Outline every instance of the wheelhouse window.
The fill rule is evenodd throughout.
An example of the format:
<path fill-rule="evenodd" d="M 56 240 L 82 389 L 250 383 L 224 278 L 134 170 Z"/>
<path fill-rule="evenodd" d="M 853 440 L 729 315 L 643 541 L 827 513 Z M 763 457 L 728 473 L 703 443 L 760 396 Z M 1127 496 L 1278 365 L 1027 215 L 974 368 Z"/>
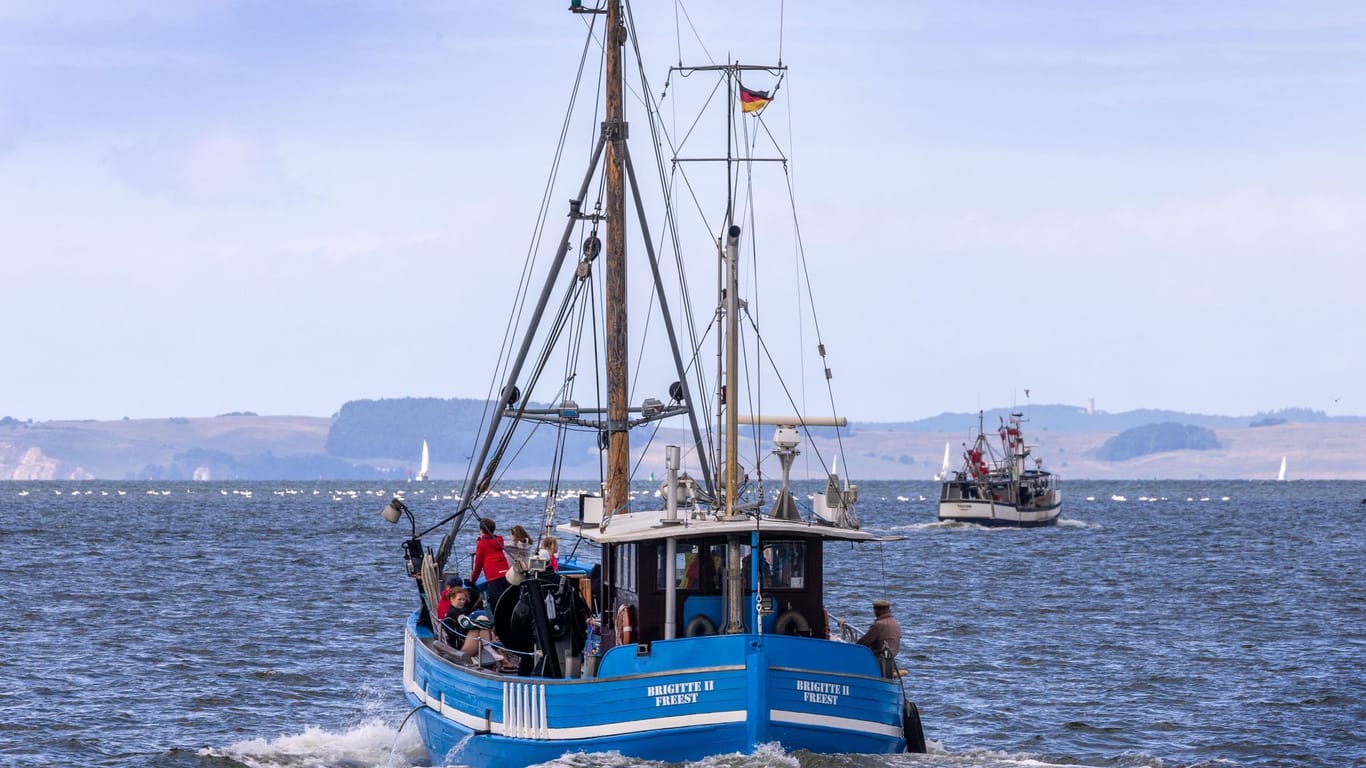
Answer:
<path fill-rule="evenodd" d="M 613 548 L 614 568 L 618 588 L 631 592 L 637 592 L 636 550 L 637 544 L 621 544 Z"/>
<path fill-rule="evenodd" d="M 799 541 L 773 541 L 762 543 L 760 553 L 760 581 L 764 589 L 805 589 L 805 579 L 806 543 Z"/>
<path fill-rule="evenodd" d="M 707 594 L 720 594 L 723 586 L 726 551 L 726 545 L 721 542 L 692 542 L 678 541 L 674 555 L 675 585 L 677 589 Z M 801 541 L 771 541 L 761 544 L 759 566 L 760 584 L 763 589 L 787 589 L 800 590 L 805 588 L 806 543 Z M 655 589 L 665 590 L 667 575 L 667 551 L 661 544 L 658 549 Z M 740 547 L 744 589 L 748 591 L 750 586 L 750 571 L 753 561 L 749 544 Z"/>
<path fill-rule="evenodd" d="M 720 592 L 725 550 L 724 544 L 679 541 L 676 546 L 674 567 L 677 589 L 712 594 Z M 662 544 L 658 549 L 658 563 L 655 589 L 665 590 L 667 575 L 666 570 L 667 551 Z"/>

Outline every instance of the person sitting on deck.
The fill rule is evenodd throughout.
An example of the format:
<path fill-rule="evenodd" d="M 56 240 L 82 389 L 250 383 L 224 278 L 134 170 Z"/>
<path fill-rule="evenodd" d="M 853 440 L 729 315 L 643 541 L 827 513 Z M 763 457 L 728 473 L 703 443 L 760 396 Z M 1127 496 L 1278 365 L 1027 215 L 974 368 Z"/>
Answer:
<path fill-rule="evenodd" d="M 553 536 L 546 535 L 542 538 L 538 555 L 542 558 L 546 560 L 548 569 L 553 572 L 558 571 L 558 540 Z"/>
<path fill-rule="evenodd" d="M 460 616 L 458 620 L 459 629 L 464 633 L 464 641 L 460 648 L 463 655 L 469 659 L 471 663 L 486 668 L 497 667 L 506 663 L 506 659 L 502 653 L 494 647 L 495 639 L 493 631 L 493 620 L 486 611 L 482 610 Z"/>
<path fill-rule="evenodd" d="M 438 603 L 438 617 L 448 633 L 457 637 L 464 634 L 459 625 L 459 619 L 472 611 L 472 605 L 470 593 L 459 579 L 453 579 L 444 590 Z"/>

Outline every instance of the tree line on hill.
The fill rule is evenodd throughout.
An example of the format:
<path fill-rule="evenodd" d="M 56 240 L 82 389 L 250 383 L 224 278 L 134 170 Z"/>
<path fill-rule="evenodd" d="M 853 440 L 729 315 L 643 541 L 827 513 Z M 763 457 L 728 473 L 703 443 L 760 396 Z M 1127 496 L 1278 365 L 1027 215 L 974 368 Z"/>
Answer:
<path fill-rule="evenodd" d="M 1012 412 L 1023 412 L 1031 431 L 1088 432 L 1118 432 L 1148 425 L 1164 423 L 1179 423 L 1215 429 L 1270 426 L 1289 422 L 1300 423 L 1362 423 L 1366 418 L 1353 416 L 1328 416 L 1324 411 L 1305 408 L 1288 408 L 1246 416 L 1228 416 L 1197 414 L 1155 409 L 1142 409 L 1117 413 L 1092 411 L 1072 405 L 1040 404 L 1006 408 L 996 408 L 983 411 L 982 418 L 989 430 L 999 422 L 1007 419 Z M 915 421 L 879 423 L 861 422 L 853 425 L 859 429 L 887 431 L 966 433 L 976 429 L 979 415 L 975 413 L 943 413 L 936 416 Z"/>
<path fill-rule="evenodd" d="M 275 456 L 272 452 L 242 457 L 222 451 L 196 448 L 174 454 L 169 464 L 147 464 L 135 479 L 145 478 L 170 481 L 187 481 L 207 478 L 241 480 L 290 480 L 313 479 L 338 480 L 376 480 L 394 477 L 396 472 L 380 467 L 355 463 L 331 457 L 315 455 L 291 456 Z"/>
<path fill-rule="evenodd" d="M 350 401 L 343 406 L 330 428 L 325 446 L 327 456 L 348 459 L 406 459 L 416 466 L 423 441 L 427 442 L 432 460 L 466 464 L 482 440 L 491 414 L 485 401 L 470 399 L 404 398 L 400 399 Z M 522 461 L 547 466 L 559 454 L 575 457 L 588 456 L 597 437 L 592 431 L 577 430 L 567 433 L 562 443 L 556 429 L 547 428 L 533 431 L 529 437 L 508 446 L 507 451 L 516 453 Z M 530 404 L 534 409 L 545 406 Z"/>
<path fill-rule="evenodd" d="M 331 425 L 325 444 L 327 456 L 357 459 L 410 457 L 415 464 L 420 455 L 422 441 L 427 440 L 432 455 L 445 457 L 466 456 L 475 443 L 484 419 L 486 403 L 480 400 L 428 398 L 395 399 L 350 401 L 344 404 Z"/>
<path fill-rule="evenodd" d="M 326 438 L 323 456 L 276 456 L 270 453 L 239 457 L 225 452 L 195 448 L 175 455 L 169 464 L 144 466 L 141 477 L 187 481 L 205 473 L 214 478 L 259 479 L 405 479 L 418 465 L 423 440 L 427 441 L 434 463 L 464 465 L 480 446 L 489 415 L 488 402 L 471 399 L 405 398 L 347 401 L 334 418 Z M 1264 427 L 1288 422 L 1366 421 L 1359 417 L 1333 417 L 1307 409 L 1289 409 L 1247 417 L 1204 416 L 1151 410 L 1115 414 L 1089 413 L 1072 406 L 1047 405 L 1024 409 L 1034 431 L 1123 431 L 1103 443 L 1095 457 L 1116 462 L 1154 453 L 1178 450 L 1208 450 L 1220 447 L 1211 427 Z M 531 432 L 531 437 L 505 448 L 522 462 L 547 467 L 559 456 L 567 456 L 566 468 L 596 472 L 594 431 L 571 431 L 560 444 L 557 430 L 547 428 Z M 854 431 L 971 431 L 977 428 L 978 414 L 945 414 L 915 422 L 853 424 Z M 981 415 L 988 431 L 1015 409 L 994 409 Z M 21 422 L 6 418 L 0 426 L 18 427 Z"/>
<path fill-rule="evenodd" d="M 1150 454 L 1179 450 L 1213 450 L 1221 447 L 1216 435 L 1209 429 L 1193 425 L 1169 422 L 1142 426 L 1127 430 L 1107 440 L 1097 451 L 1097 458 L 1103 461 L 1122 461 Z"/>

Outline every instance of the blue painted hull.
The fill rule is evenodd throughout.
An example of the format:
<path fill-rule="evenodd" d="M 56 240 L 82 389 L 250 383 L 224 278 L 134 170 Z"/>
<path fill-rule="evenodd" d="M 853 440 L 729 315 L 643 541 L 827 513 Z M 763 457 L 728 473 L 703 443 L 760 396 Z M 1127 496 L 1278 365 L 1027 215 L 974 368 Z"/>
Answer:
<path fill-rule="evenodd" d="M 750 753 L 759 745 L 776 741 L 787 751 L 802 749 L 820 753 L 892 753 L 906 750 L 902 727 L 902 697 L 899 682 L 881 677 L 873 654 L 860 645 L 791 636 L 744 634 L 679 639 L 612 648 L 602 657 L 597 677 L 572 679 L 529 678 L 483 671 L 452 662 L 432 650 L 429 631 L 416 625 L 416 614 L 405 627 L 404 684 L 410 704 L 423 707 L 415 716 L 432 764 L 465 764 L 481 768 L 511 768 L 555 759 L 565 753 L 615 751 L 637 758 L 675 762 L 732 752 Z"/>

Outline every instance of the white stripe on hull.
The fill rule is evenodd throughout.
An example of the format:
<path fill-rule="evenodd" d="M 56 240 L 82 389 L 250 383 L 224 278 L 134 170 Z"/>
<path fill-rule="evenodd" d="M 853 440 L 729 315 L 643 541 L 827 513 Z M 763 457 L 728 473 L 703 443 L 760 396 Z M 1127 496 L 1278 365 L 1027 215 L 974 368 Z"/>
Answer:
<path fill-rule="evenodd" d="M 457 705 L 447 700 L 443 694 L 432 695 L 415 681 L 415 639 L 411 633 L 405 633 L 404 686 L 408 693 L 446 719 L 470 731 L 530 740 L 580 740 L 690 727 L 743 723 L 747 718 L 746 710 L 731 710 L 673 716 L 626 720 L 572 727 L 554 727 L 549 724 L 547 713 L 547 685 L 533 682 L 502 682 L 502 722 L 463 711 Z M 771 722 L 821 727 L 898 737 L 902 736 L 900 727 L 875 721 L 777 709 L 768 711 Z"/>
<path fill-rule="evenodd" d="M 567 740 L 595 738 L 677 728 L 745 722 L 745 710 L 738 710 L 622 721 L 586 726 L 556 728 L 548 725 L 545 713 L 545 685 L 504 684 L 504 722 L 493 721 L 464 712 L 443 697 L 438 701 L 410 681 L 406 688 L 411 694 L 447 719 L 470 730 L 515 738 L 534 740 Z M 850 721 L 860 723 L 859 730 L 878 728 L 881 724 Z M 525 690 L 529 688 L 541 689 L 534 694 Z"/>
<path fill-rule="evenodd" d="M 786 723 L 817 726 L 835 729 L 872 733 L 898 738 L 903 735 L 901 728 L 893 725 L 849 718 L 783 710 L 770 710 L 770 720 L 775 723 Z"/>

